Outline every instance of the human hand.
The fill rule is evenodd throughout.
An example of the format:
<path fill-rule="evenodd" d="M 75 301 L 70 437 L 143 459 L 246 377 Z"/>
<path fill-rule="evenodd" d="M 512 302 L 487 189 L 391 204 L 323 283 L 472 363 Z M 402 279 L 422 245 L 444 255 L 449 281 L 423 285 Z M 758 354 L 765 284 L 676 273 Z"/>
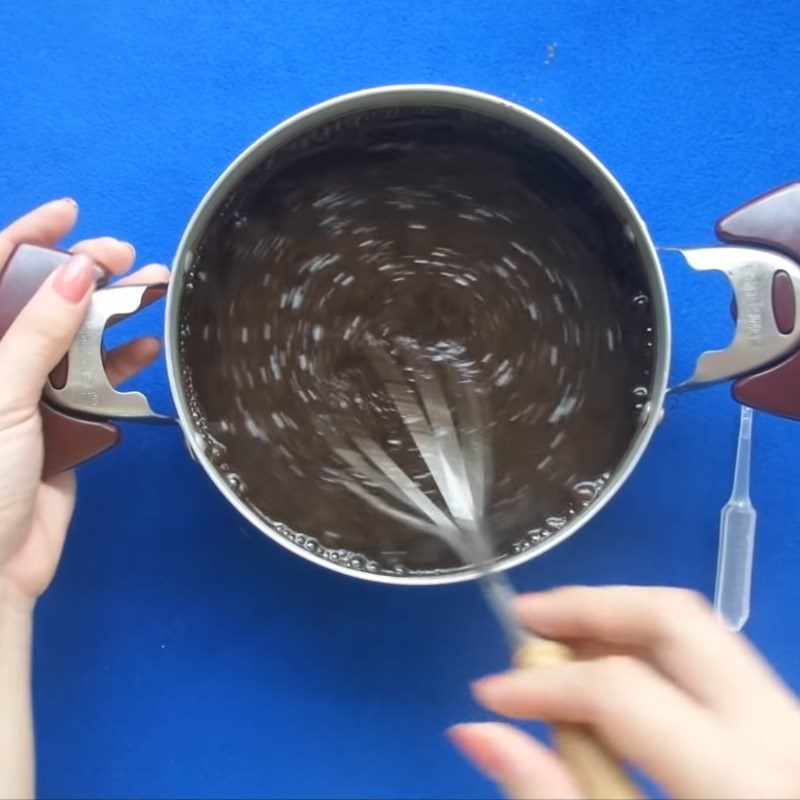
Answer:
<path fill-rule="evenodd" d="M 573 587 L 519 597 L 517 608 L 519 619 L 535 633 L 570 644 L 580 659 L 561 665 L 512 671 L 480 680 L 472 688 L 478 701 L 492 711 L 512 718 L 581 723 L 590 727 L 622 761 L 639 766 L 675 798 L 797 798 L 800 794 L 800 704 L 743 636 L 726 629 L 702 597 L 686 590 L 637 587 Z M 518 729 L 502 723 L 457 725 L 450 732 L 460 750 L 513 798 L 578 798 L 582 795 L 557 754 Z"/>
<path fill-rule="evenodd" d="M 98 272 L 96 264 L 114 276 L 127 272 L 135 260 L 134 246 L 110 237 L 88 239 L 69 248 L 76 255 L 59 268 L 41 287 L 19 315 L 0 342 L 0 538 L 0 597 L 12 597 L 30 606 L 51 581 L 60 556 L 75 497 L 75 476 L 73 470 L 42 481 L 43 442 L 38 402 L 48 374 L 66 354 L 86 314 Z M 68 198 L 44 204 L 0 232 L 0 265 L 5 262 L 17 244 L 24 243 L 52 246 L 73 229 L 78 215 L 77 204 Z M 107 371 L 112 384 L 121 382 L 155 360 L 161 343 L 155 337 L 142 337 L 117 348 L 108 354 Z M 122 279 L 119 283 L 148 283 L 166 281 L 170 273 L 165 266 L 151 264 Z"/>

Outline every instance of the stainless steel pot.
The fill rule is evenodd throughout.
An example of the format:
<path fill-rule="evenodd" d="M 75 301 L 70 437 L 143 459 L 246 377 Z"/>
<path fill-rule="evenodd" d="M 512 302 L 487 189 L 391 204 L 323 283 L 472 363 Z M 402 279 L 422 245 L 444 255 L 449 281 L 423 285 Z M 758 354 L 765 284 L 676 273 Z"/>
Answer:
<path fill-rule="evenodd" d="M 428 576 L 397 576 L 354 569 L 323 558 L 286 537 L 254 512 L 231 487 L 211 461 L 204 438 L 198 433 L 181 371 L 179 348 L 180 307 L 202 232 L 242 178 L 293 138 L 334 124 L 342 115 L 389 107 L 418 106 L 449 108 L 475 113 L 518 128 L 564 157 L 594 185 L 626 228 L 649 286 L 655 324 L 654 363 L 649 402 L 632 445 L 598 496 L 561 529 L 521 553 L 504 557 L 503 569 L 537 557 L 578 531 L 608 503 L 636 466 L 658 425 L 668 390 L 671 344 L 670 313 L 666 286 L 657 250 L 636 208 L 610 172 L 578 141 L 543 117 L 517 105 L 483 93 L 448 86 L 408 85 L 369 89 L 333 99 L 302 112 L 272 129 L 240 155 L 211 187 L 190 220 L 175 256 L 166 300 L 165 337 L 169 381 L 180 425 L 192 454 L 230 503 L 258 529 L 295 553 L 334 570 L 371 580 L 393 583 L 435 584 L 475 578 L 475 569 Z M 743 401 L 783 414 L 797 412 L 775 389 L 775 371 L 792 359 L 800 343 L 800 268 L 791 260 L 800 258 L 800 237 L 795 232 L 800 213 L 800 185 L 785 187 L 737 211 L 721 222 L 717 233 L 726 240 L 747 242 L 748 247 L 721 247 L 682 251 L 694 269 L 723 271 L 731 281 L 739 312 L 734 339 L 726 350 L 701 354 L 694 375 L 677 390 L 749 375 L 737 388 Z M 69 372 L 62 385 L 49 384 L 44 393 L 43 408 L 47 441 L 47 471 L 67 468 L 115 444 L 119 434 L 109 420 L 123 418 L 161 420 L 141 393 L 115 391 L 105 376 L 101 355 L 102 333 L 109 319 L 134 312 L 163 292 L 165 287 L 112 287 L 96 291 L 87 322 L 69 353 Z M 7 302 L 13 282 L 27 282 L 27 290 L 15 294 L 22 299 L 64 258 L 64 254 L 24 245 L 13 255 L 0 280 L 0 301 Z M 754 374 L 770 365 L 768 373 Z"/>

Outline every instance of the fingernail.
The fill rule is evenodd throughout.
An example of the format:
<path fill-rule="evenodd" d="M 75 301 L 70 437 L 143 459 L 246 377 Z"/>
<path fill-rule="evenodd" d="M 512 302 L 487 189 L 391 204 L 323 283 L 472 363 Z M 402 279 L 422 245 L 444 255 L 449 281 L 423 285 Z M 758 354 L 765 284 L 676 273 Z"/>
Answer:
<path fill-rule="evenodd" d="M 476 696 L 484 696 L 487 692 L 491 691 L 493 687 L 497 682 L 497 677 L 493 676 L 487 676 L 471 683 L 471 687 L 472 693 Z"/>
<path fill-rule="evenodd" d="M 543 607 L 547 608 L 548 596 L 543 593 L 529 593 L 515 598 L 513 602 L 513 611 L 515 615 L 519 617 L 522 615 L 528 617 L 532 615 L 536 615 Z"/>
<path fill-rule="evenodd" d="M 62 198 L 62 202 L 65 202 L 71 204 L 75 210 L 78 210 L 78 205 L 77 201 L 70 197 L 66 197 Z"/>
<path fill-rule="evenodd" d="M 58 294 L 70 303 L 77 304 L 84 298 L 96 280 L 95 263 L 87 256 L 80 254 L 71 257 L 56 271 L 52 286 Z"/>
<path fill-rule="evenodd" d="M 513 601 L 515 606 L 524 606 L 530 604 L 536 604 L 548 596 L 545 592 L 529 592 L 527 593 L 516 596 Z"/>
<path fill-rule="evenodd" d="M 117 241 L 129 248 L 131 252 L 134 259 L 136 258 L 136 250 L 134 246 L 134 245 L 127 241 L 117 239 Z"/>
<path fill-rule="evenodd" d="M 162 341 L 160 337 L 150 336 L 145 338 L 149 341 L 155 346 L 156 354 L 160 353 L 162 345 Z"/>
<path fill-rule="evenodd" d="M 491 724 L 469 723 L 452 726 L 447 732 L 449 738 L 461 753 L 470 760 L 481 770 L 491 776 L 495 777 L 502 774 L 506 766 L 502 751 L 498 752 L 496 748 L 489 746 L 490 742 L 484 738 L 484 733 L 489 731 Z"/>

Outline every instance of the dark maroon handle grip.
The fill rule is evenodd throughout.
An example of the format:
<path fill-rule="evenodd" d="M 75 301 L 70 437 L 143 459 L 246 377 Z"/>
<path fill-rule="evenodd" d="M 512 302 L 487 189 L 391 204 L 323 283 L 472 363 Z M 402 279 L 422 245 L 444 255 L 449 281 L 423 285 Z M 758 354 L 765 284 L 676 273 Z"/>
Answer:
<path fill-rule="evenodd" d="M 111 423 L 98 420 L 90 420 L 72 416 L 54 407 L 42 399 L 40 406 L 44 444 L 44 457 L 42 475 L 44 479 L 59 473 L 76 467 L 108 450 L 120 442 L 121 434 L 119 428 Z"/>
<path fill-rule="evenodd" d="M 717 235 L 723 241 L 730 243 L 742 243 L 762 246 L 780 252 L 800 263 L 800 180 L 783 186 L 762 195 L 746 203 L 719 220 L 716 226 Z"/>
<path fill-rule="evenodd" d="M 738 208 L 721 219 L 716 225 L 717 237 L 726 242 L 760 246 L 780 252 L 800 263 L 800 182 L 794 182 L 760 196 Z M 800 419 L 800 351 L 796 351 L 782 361 L 761 372 L 741 378 L 733 383 L 732 392 L 736 400 L 751 407 L 781 416 Z M 779 272 L 774 276 L 772 290 L 772 305 L 776 323 L 782 334 L 793 331 L 796 310 L 794 293 L 788 274 Z"/>

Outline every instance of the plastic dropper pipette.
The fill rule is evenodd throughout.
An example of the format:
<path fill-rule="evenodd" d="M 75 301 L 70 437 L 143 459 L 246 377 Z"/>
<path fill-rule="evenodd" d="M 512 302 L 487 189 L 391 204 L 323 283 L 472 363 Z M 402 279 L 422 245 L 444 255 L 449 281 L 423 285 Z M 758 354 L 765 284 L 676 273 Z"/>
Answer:
<path fill-rule="evenodd" d="M 734 630 L 740 631 L 749 617 L 753 555 L 756 520 L 756 511 L 751 501 L 749 492 L 753 410 L 742 405 L 733 489 L 730 499 L 722 509 L 720 521 L 720 539 L 714 604 L 719 615 Z"/>

